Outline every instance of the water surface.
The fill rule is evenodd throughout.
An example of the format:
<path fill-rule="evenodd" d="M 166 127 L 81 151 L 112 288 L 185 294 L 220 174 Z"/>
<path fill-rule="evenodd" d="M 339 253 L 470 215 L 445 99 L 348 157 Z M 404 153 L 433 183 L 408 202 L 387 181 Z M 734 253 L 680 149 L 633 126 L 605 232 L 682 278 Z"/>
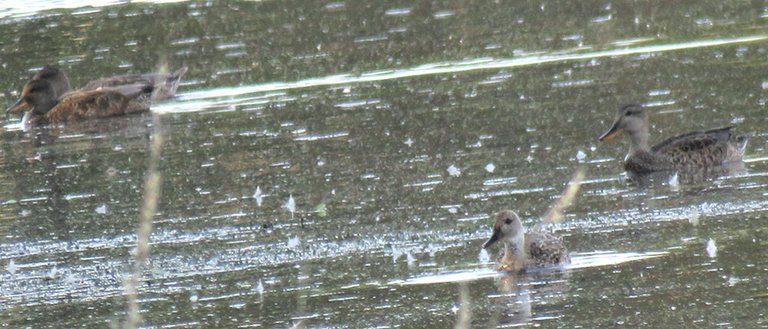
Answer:
<path fill-rule="evenodd" d="M 524 324 L 548 327 L 758 327 L 768 325 L 766 240 L 768 215 L 765 117 L 768 43 L 767 7 L 759 3 L 663 2 L 642 5 L 628 2 L 429 2 L 201 1 L 151 2 L 94 1 L 88 4 L 53 1 L 29 6 L 0 4 L 0 104 L 13 104 L 24 82 L 44 64 L 57 64 L 68 72 L 75 87 L 102 76 L 152 71 L 162 64 L 190 69 L 176 99 L 152 107 L 162 124 L 155 127 L 149 114 L 24 133 L 9 116 L 0 135 L 0 324 L 9 327 L 58 328 L 115 326 L 125 317 L 124 279 L 129 272 L 152 129 L 161 129 L 166 140 L 160 166 L 164 184 L 152 240 L 152 254 L 140 287 L 141 306 L 148 327 L 362 327 L 443 328 L 468 324 L 474 327 L 511 327 Z M 643 103 L 651 110 L 652 141 L 684 131 L 728 125 L 752 134 L 743 172 L 672 184 L 664 180 L 642 187 L 622 173 L 621 163 L 629 143 L 624 137 L 604 144 L 597 141 L 622 103 Z M 574 265 L 515 276 L 500 276 L 480 254 L 481 244 L 490 236 L 491 214 L 506 207 L 516 210 L 530 227 L 558 196 L 572 173 L 583 166 L 589 176 L 563 223 L 552 226 L 573 252 Z"/>

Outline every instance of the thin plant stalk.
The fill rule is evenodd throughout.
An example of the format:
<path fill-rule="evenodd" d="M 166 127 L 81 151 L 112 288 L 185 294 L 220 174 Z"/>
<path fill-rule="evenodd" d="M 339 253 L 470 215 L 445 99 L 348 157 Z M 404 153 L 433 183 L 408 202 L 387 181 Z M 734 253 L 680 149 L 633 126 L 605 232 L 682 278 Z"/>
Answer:
<path fill-rule="evenodd" d="M 137 241 L 134 258 L 132 273 L 126 280 L 125 285 L 127 300 L 127 318 L 123 327 L 127 329 L 135 329 L 143 322 L 138 301 L 138 286 L 145 265 L 150 255 L 150 239 L 153 228 L 153 217 L 156 212 L 162 185 L 161 175 L 158 168 L 163 145 L 163 138 L 160 115 L 152 113 L 152 119 L 153 131 L 151 137 L 150 154 L 147 172 L 144 182 L 143 203 L 139 215 L 139 224 L 137 232 Z M 162 68 L 161 72 L 167 71 L 167 68 Z"/>

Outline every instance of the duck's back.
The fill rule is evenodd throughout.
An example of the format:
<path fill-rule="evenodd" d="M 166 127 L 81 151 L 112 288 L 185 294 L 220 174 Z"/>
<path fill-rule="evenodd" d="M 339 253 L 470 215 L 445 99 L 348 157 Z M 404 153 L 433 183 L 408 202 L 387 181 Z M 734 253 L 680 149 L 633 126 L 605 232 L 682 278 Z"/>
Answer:
<path fill-rule="evenodd" d="M 569 263 L 570 259 L 569 253 L 563 242 L 561 237 L 545 232 L 537 231 L 525 233 L 526 246 L 530 265 L 539 266 L 541 265 Z"/>
<path fill-rule="evenodd" d="M 746 142 L 746 138 L 741 136 L 732 141 L 733 127 L 725 127 L 704 131 L 698 131 L 676 136 L 668 139 L 656 145 L 651 148 L 651 153 L 664 159 L 676 168 L 699 168 L 719 165 L 724 162 L 740 160 L 743 155 L 744 146 Z"/>
<path fill-rule="evenodd" d="M 174 96 L 181 78 L 187 71 L 188 67 L 183 67 L 176 71 L 164 74 L 158 73 L 130 74 L 103 78 L 89 82 L 82 90 L 97 90 L 103 88 L 113 88 L 126 85 L 139 84 L 148 84 L 153 85 L 157 84 L 156 94 L 157 99 L 166 99 Z"/>
<path fill-rule="evenodd" d="M 121 90 L 107 89 L 88 91 L 80 91 L 70 92 L 60 99 L 57 105 L 44 115 L 43 123 L 56 123 L 71 122 L 116 116 L 149 110 L 149 101 L 152 90 L 152 86 L 136 86 L 137 90 L 130 94 L 127 90 Z"/>

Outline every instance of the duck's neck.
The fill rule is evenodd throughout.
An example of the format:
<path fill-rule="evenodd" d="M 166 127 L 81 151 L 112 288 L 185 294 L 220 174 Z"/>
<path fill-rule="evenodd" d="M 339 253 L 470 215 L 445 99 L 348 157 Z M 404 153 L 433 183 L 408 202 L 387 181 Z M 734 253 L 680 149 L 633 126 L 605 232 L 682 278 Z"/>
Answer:
<path fill-rule="evenodd" d="M 629 154 L 633 154 L 638 151 L 651 151 L 648 145 L 649 131 L 649 127 L 645 125 L 636 130 L 628 131 L 627 132 L 630 138 L 631 142 Z"/>
<path fill-rule="evenodd" d="M 504 252 L 500 262 L 502 267 L 511 271 L 518 271 L 524 268 L 526 259 L 525 240 L 523 232 L 518 232 L 518 234 L 509 238 L 504 241 Z"/>

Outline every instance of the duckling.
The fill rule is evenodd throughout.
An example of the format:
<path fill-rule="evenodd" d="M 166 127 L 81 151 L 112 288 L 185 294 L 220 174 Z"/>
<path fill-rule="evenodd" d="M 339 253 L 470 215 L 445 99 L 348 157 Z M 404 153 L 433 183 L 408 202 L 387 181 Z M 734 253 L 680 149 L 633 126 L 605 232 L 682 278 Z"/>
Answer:
<path fill-rule="evenodd" d="M 503 244 L 503 252 L 499 260 L 498 270 L 510 272 L 520 272 L 530 267 L 563 264 L 571 263 L 569 253 L 561 238 L 552 234 L 540 231 L 526 232 L 517 213 L 511 210 L 504 210 L 495 214 L 495 221 L 492 236 L 484 243 L 483 248 L 488 248 L 500 240 Z"/>

